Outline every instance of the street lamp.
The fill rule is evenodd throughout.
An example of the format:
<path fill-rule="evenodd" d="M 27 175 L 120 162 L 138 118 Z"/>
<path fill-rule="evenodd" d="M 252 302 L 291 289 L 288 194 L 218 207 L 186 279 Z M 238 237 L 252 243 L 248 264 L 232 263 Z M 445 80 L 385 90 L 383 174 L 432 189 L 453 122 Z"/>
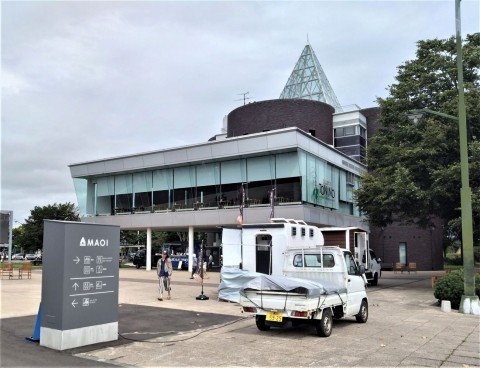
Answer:
<path fill-rule="evenodd" d="M 463 72 L 463 61 L 461 35 L 461 27 L 460 0 L 455 0 L 456 31 L 457 67 L 459 96 L 458 105 L 458 118 L 451 115 L 446 114 L 427 109 L 414 110 L 409 116 L 416 124 L 421 113 L 429 113 L 453 120 L 458 121 L 459 127 L 460 154 L 461 176 L 461 211 L 462 233 L 463 264 L 464 270 L 464 293 L 462 296 L 459 313 L 480 315 L 480 304 L 478 296 L 475 295 L 475 272 L 474 267 L 473 244 L 472 208 L 471 193 L 471 189 L 469 185 L 469 176 L 468 157 L 467 136 L 466 113 L 464 95 Z"/>

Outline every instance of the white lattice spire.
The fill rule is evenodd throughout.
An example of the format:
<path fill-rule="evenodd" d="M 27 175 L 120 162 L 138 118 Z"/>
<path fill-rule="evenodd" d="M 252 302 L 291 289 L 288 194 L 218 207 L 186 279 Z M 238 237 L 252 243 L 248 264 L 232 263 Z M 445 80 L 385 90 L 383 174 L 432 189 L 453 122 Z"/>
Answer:
<path fill-rule="evenodd" d="M 303 50 L 280 96 L 280 99 L 306 99 L 324 102 L 334 107 L 337 113 L 342 111 L 339 102 L 311 46 L 308 43 Z"/>

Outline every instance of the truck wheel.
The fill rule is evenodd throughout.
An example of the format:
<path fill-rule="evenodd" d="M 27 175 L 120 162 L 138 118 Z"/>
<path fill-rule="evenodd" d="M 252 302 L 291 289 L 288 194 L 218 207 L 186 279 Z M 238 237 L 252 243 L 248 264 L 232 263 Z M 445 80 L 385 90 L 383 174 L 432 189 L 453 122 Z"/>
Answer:
<path fill-rule="evenodd" d="M 364 299 L 361 304 L 359 313 L 354 317 L 356 317 L 356 321 L 360 323 L 366 323 L 368 319 L 368 304 Z"/>
<path fill-rule="evenodd" d="M 138 269 L 140 268 L 140 264 L 137 263 L 136 266 L 137 270 Z"/>
<path fill-rule="evenodd" d="M 265 331 L 269 330 L 271 326 L 266 325 L 265 322 L 265 316 L 261 315 L 256 315 L 256 324 L 257 328 L 261 331 Z"/>
<path fill-rule="evenodd" d="M 371 285 L 373 286 L 377 286 L 378 282 L 378 275 L 376 272 L 372 281 L 371 280 Z"/>
<path fill-rule="evenodd" d="M 316 328 L 317 335 L 323 337 L 328 337 L 331 335 L 333 324 L 332 313 L 330 308 L 327 308 L 323 310 L 323 311 L 321 319 L 317 321 L 315 326 Z"/>

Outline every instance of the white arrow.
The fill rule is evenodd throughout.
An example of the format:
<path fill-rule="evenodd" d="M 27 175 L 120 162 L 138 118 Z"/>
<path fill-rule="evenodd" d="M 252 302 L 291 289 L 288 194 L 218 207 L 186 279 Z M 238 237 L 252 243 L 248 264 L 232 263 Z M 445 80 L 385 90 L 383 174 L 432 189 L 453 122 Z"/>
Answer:
<path fill-rule="evenodd" d="M 76 259 L 72 260 L 77 263 L 75 264 L 78 264 L 80 260 L 78 256 L 76 256 Z"/>
<path fill-rule="evenodd" d="M 73 284 L 72 286 L 75 290 L 76 291 L 79 286 L 77 283 Z"/>
<path fill-rule="evenodd" d="M 75 308 L 76 308 L 76 304 L 78 304 L 78 302 L 76 302 L 75 298 L 72 302 L 72 306 Z"/>

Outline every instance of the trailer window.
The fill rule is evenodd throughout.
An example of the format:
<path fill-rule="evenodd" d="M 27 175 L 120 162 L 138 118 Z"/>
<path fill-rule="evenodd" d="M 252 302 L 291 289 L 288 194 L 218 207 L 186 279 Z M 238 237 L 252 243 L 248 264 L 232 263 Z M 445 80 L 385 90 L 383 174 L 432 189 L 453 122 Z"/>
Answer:
<path fill-rule="evenodd" d="M 294 267 L 322 267 L 322 261 L 321 254 L 305 254 L 302 261 L 302 254 L 295 254 L 293 262 Z M 332 268 L 335 264 L 333 255 L 329 254 L 323 254 L 323 268 Z"/>

